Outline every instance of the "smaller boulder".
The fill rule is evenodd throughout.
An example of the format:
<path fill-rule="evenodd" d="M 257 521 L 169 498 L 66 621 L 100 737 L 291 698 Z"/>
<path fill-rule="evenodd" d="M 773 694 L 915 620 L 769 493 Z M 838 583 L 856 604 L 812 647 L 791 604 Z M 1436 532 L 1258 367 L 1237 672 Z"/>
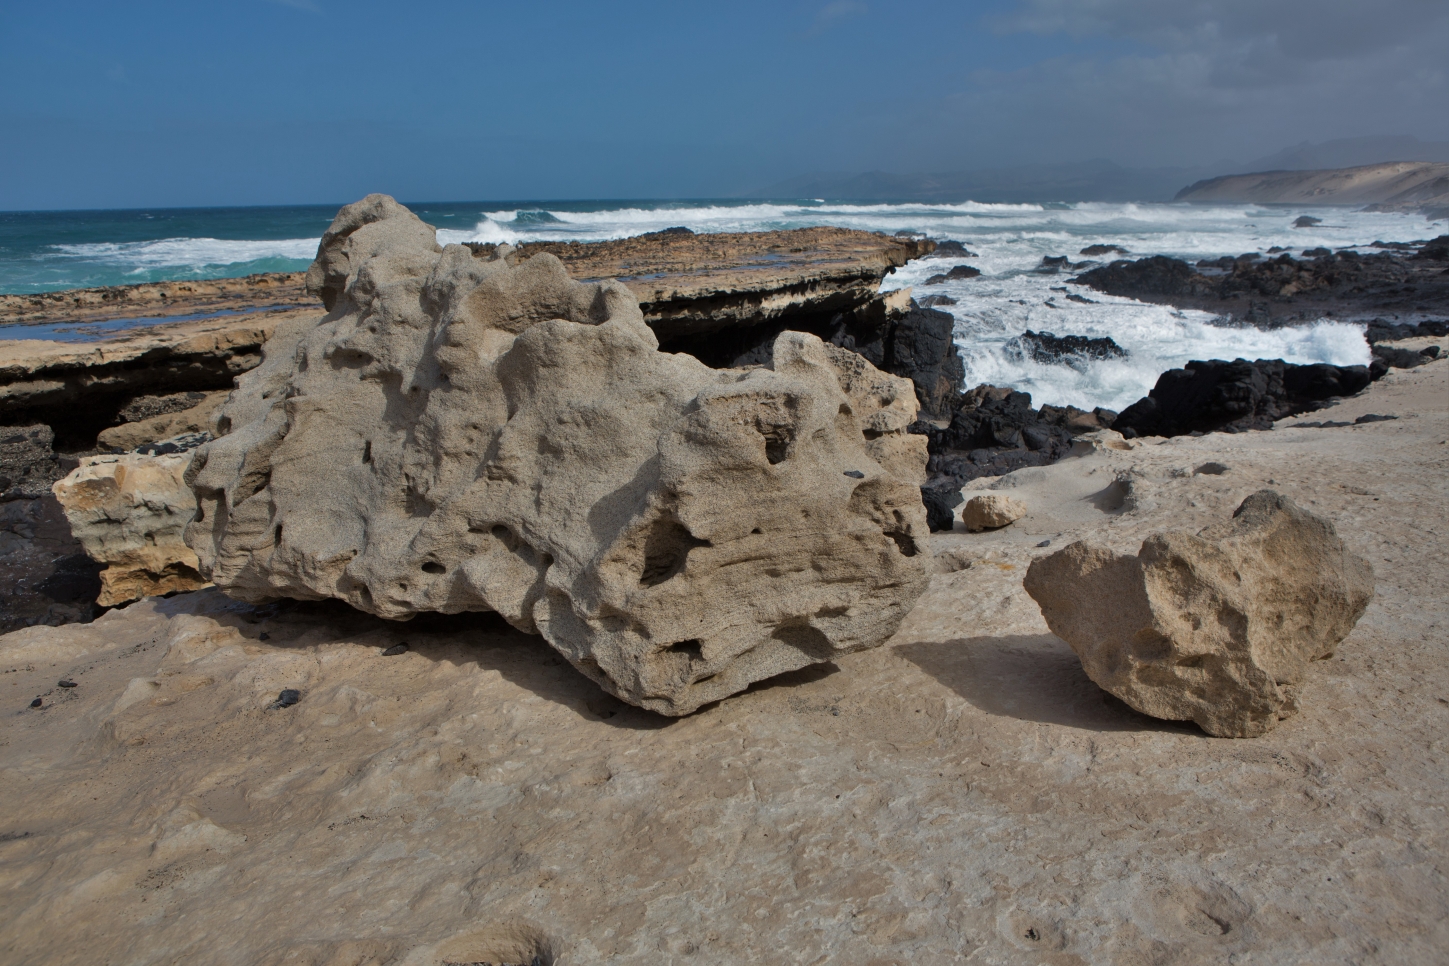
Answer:
<path fill-rule="evenodd" d="M 145 597 L 198 589 L 209 583 L 199 572 L 197 556 L 182 540 L 183 529 L 196 515 L 196 500 L 182 478 L 192 454 L 151 456 L 138 454 L 84 457 L 77 468 L 52 488 L 87 556 L 107 567 L 100 575 L 102 589 L 96 602 L 102 606 L 115 606 Z"/>
<path fill-rule="evenodd" d="M 1373 596 L 1373 572 L 1367 561 L 1348 551 L 1331 524 L 1277 493 L 1265 489 L 1244 499 L 1231 520 L 1197 532 L 1169 531 L 1150 535 L 1134 557 L 1080 541 L 1032 563 L 1023 582 L 1053 633 L 1073 647 L 1090 679 L 1140 712 L 1166 720 L 1194 720 L 1206 733 L 1221 737 L 1252 737 L 1264 734 L 1297 710 L 1297 690 L 1311 661 L 1330 657 L 1338 643 L 1352 630 Z"/>
<path fill-rule="evenodd" d="M 1020 500 L 999 494 L 986 494 L 976 496 L 967 501 L 962 513 L 963 523 L 968 531 L 974 532 L 1005 527 L 1026 515 L 1028 509 Z"/>

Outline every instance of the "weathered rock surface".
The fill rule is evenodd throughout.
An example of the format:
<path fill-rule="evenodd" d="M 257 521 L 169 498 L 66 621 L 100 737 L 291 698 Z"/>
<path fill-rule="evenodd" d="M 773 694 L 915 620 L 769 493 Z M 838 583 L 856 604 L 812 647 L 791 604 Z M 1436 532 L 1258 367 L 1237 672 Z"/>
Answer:
<path fill-rule="evenodd" d="M 1337 409 L 1347 421 L 1371 411 L 1422 415 L 1364 426 L 1134 442 L 1017 473 L 1032 514 L 1004 530 L 931 538 L 940 570 L 890 643 L 772 681 L 686 717 L 665 720 L 605 695 L 544 643 L 487 614 L 386 621 L 334 602 L 245 605 L 212 590 L 141 601 L 88 624 L 23 630 L 0 639 L 0 770 L 7 776 L 0 830 L 0 960 L 10 964 L 439 964 L 548 954 L 558 966 L 775 963 L 823 957 L 833 966 L 966 963 L 1097 966 L 1245 963 L 1413 966 L 1438 962 L 1449 945 L 1445 752 L 1449 603 L 1442 439 L 1449 438 L 1449 363 L 1433 363 L 1381 381 Z M 1151 532 L 1216 524 L 1270 478 L 1376 564 L 1377 595 L 1351 634 L 1304 678 L 1298 714 L 1255 741 L 1212 740 L 1195 725 L 1151 719 L 1098 688 L 1021 587 L 1029 562 L 1079 538 L 1132 553 Z M 1090 497 L 1126 471 L 1155 482 L 1156 510 L 1107 513 Z M 268 711 L 283 688 L 302 692 L 296 706 Z M 1191 474 L 1208 460 L 1232 464 L 1224 476 Z"/>
<path fill-rule="evenodd" d="M 1200 272 L 1181 260 L 1159 255 L 1134 261 L 1120 260 L 1078 275 L 1074 281 L 1107 293 L 1154 303 L 1212 311 L 1232 320 L 1268 328 L 1331 316 L 1353 318 L 1395 313 L 1410 315 L 1449 313 L 1449 274 L 1437 254 L 1436 240 L 1417 246 L 1418 252 L 1397 251 L 1366 255 L 1352 251 L 1322 252 L 1311 258 L 1296 259 L 1287 253 L 1265 260 L 1257 252 L 1200 265 L 1206 270 Z"/>
<path fill-rule="evenodd" d="M 975 532 L 1007 526 L 1026 515 L 1027 511 L 1025 504 L 1015 498 L 999 494 L 982 494 L 967 500 L 962 512 L 963 524 L 968 531 Z"/>
<path fill-rule="evenodd" d="M 107 567 L 100 573 L 101 589 L 95 601 L 99 606 L 115 606 L 145 597 L 198 589 L 208 583 L 198 572 L 196 554 L 182 541 L 183 530 L 195 515 L 196 502 L 183 477 L 191 454 L 154 456 L 127 454 L 83 458 L 77 468 L 53 486 L 74 535 L 92 560 Z"/>
<path fill-rule="evenodd" d="M 200 511 L 185 535 L 206 574 L 228 593 L 244 600 L 337 598 L 384 617 L 495 610 L 520 630 L 540 633 L 578 669 L 620 698 L 665 714 L 685 714 L 761 679 L 880 643 L 893 632 L 925 585 L 926 519 L 920 498 L 926 440 L 906 432 L 918 409 L 910 384 L 810 335 L 787 332 L 776 338 L 767 367 L 715 371 L 688 355 L 663 353 L 630 292 L 617 283 L 579 283 L 547 252 L 512 266 L 506 249 L 485 261 L 461 246 L 437 247 L 431 229 L 389 197 L 374 196 L 343 209 L 321 248 L 308 282 L 334 306 L 325 320 L 281 327 L 215 420 L 220 437 L 200 449 L 188 473 Z"/>
<path fill-rule="evenodd" d="M 134 450 L 143 445 L 169 439 L 184 434 L 209 432 L 212 415 L 229 394 L 226 390 L 207 393 L 189 393 L 160 398 L 170 401 L 191 403 L 189 406 L 166 407 L 161 412 L 148 414 L 100 432 L 97 438 L 97 448 L 122 452 Z M 129 408 L 136 413 L 148 413 L 152 406 L 137 406 L 134 402 Z M 125 418 L 133 414 L 122 410 L 121 417 Z M 144 397 L 146 403 L 159 397 Z"/>
<path fill-rule="evenodd" d="M 1216 737 L 1254 737 L 1265 733 L 1297 710 L 1296 691 L 1310 662 L 1326 658 L 1357 623 L 1374 594 L 1373 572 L 1366 560 L 1348 551 L 1330 523 L 1299 508 L 1292 500 L 1265 489 L 1245 499 L 1231 520 L 1198 532 L 1172 531 L 1151 535 L 1133 557 L 1080 541 L 1030 564 L 1024 587 L 1040 606 L 1049 627 L 1075 650 L 1092 680 L 1142 713 L 1169 720 L 1191 720 Z"/>
<path fill-rule="evenodd" d="M 43 424 L 26 426 L 0 426 L 0 501 L 37 498 L 48 492 L 50 486 L 63 472 L 53 448 L 54 435 L 50 427 Z"/>
<path fill-rule="evenodd" d="M 87 344 L 34 340 L 0 341 L 0 425 L 46 424 L 53 429 L 56 448 L 68 452 L 91 450 L 101 430 L 125 423 L 121 411 L 148 397 L 230 390 L 235 377 L 259 364 L 261 346 L 281 323 L 299 318 L 313 321 L 322 314 L 317 307 L 214 318 L 127 331 L 110 340 Z"/>
<path fill-rule="evenodd" d="M 506 258 L 515 265 L 543 252 L 557 256 L 574 279 L 588 281 L 615 278 L 637 296 L 644 318 L 665 350 L 694 352 L 698 337 L 719 331 L 788 321 L 796 331 L 814 331 L 840 314 L 854 312 L 880 300 L 879 284 L 893 269 L 935 250 L 934 241 L 833 227 L 814 227 L 780 231 L 700 234 L 670 230 L 607 242 L 527 242 L 510 251 Z M 493 257 L 497 246 L 481 243 L 467 246 L 481 258 Z"/>
<path fill-rule="evenodd" d="M 1169 370 L 1161 375 L 1150 394 L 1122 411 L 1111 427 L 1127 436 L 1175 436 L 1195 432 L 1236 432 L 1269 429 L 1276 420 L 1317 409 L 1333 398 L 1355 395 L 1370 384 L 1370 369 L 1362 366 L 1339 367 L 1326 364 L 1296 365 L 1277 360 L 1237 360 L 1230 362 L 1219 360 L 1189 362 L 1185 368 Z"/>
<path fill-rule="evenodd" d="M 122 318 L 159 318 L 228 312 L 248 312 L 263 308 L 310 307 L 315 299 L 305 291 L 303 273 L 264 273 L 230 279 L 167 281 L 84 289 L 75 289 L 29 294 L 0 295 L 0 338 L 8 324 L 84 323 Z"/>

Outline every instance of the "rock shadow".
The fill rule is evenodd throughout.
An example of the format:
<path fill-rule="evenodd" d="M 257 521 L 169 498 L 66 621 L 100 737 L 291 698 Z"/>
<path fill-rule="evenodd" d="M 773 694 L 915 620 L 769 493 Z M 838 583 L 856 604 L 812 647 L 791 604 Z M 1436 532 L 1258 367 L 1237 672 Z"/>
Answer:
<path fill-rule="evenodd" d="M 894 648 L 898 653 L 987 714 L 1101 732 L 1126 731 L 1152 731 L 1204 736 L 1192 723 L 1163 721 L 1137 712 L 1093 683 L 1067 644 L 1051 634 L 964 638 L 941 642 L 915 642 Z"/>
<path fill-rule="evenodd" d="M 475 665 L 481 670 L 494 671 L 509 682 L 546 700 L 568 707 L 583 718 L 626 730 L 659 730 L 680 720 L 635 707 L 610 695 L 577 670 L 541 637 L 516 630 L 495 612 L 470 612 L 451 615 L 426 613 L 407 621 L 394 621 L 361 612 L 340 601 L 283 601 L 254 605 L 227 599 L 213 589 L 170 597 L 161 609 L 178 614 L 204 614 L 224 626 L 232 627 L 255 644 L 280 648 L 313 646 L 320 628 L 330 640 L 357 640 L 356 646 L 376 651 L 378 662 L 396 660 L 381 653 L 390 646 L 406 642 L 409 652 L 433 661 Z"/>

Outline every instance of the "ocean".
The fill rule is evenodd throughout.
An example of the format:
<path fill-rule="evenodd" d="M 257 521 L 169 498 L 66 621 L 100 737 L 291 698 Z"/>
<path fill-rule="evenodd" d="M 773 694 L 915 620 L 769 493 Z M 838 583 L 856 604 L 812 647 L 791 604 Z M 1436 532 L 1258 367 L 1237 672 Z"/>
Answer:
<path fill-rule="evenodd" d="M 408 204 L 421 218 L 438 228 L 439 242 L 613 239 L 681 225 L 698 232 L 773 230 L 823 224 L 888 232 L 911 231 L 962 242 L 976 257 L 920 260 L 887 277 L 883 289 L 915 286 L 915 295 L 946 295 L 967 370 L 965 386 L 988 383 L 1030 391 L 1035 403 L 1120 409 L 1146 394 L 1161 372 L 1197 358 L 1278 358 L 1297 363 L 1366 364 L 1370 356 L 1361 325 L 1328 319 L 1271 331 L 1215 325 L 1213 316 L 1109 296 L 1070 285 L 1070 275 L 1037 272 L 1045 257 L 1065 256 L 1075 263 L 1090 260 L 1078 252 L 1092 244 L 1119 245 L 1133 257 L 1161 254 L 1193 260 L 1285 248 L 1296 254 L 1313 247 L 1371 249 L 1373 241 L 1413 241 L 1445 232 L 1416 215 L 1351 211 L 1335 208 L 1096 203 L 1056 204 L 835 204 L 812 200 L 791 202 L 581 202 Z M 337 206 L 0 213 L 0 294 L 193 278 L 214 278 L 306 269 Z M 1059 335 L 1108 336 L 1128 352 L 1126 358 L 1065 365 L 1034 362 L 1013 340 L 1028 329 Z M 971 264 L 982 276 L 923 287 L 925 279 L 956 264 Z M 1311 228 L 1293 228 L 1293 221 L 1305 213 L 1323 222 Z"/>

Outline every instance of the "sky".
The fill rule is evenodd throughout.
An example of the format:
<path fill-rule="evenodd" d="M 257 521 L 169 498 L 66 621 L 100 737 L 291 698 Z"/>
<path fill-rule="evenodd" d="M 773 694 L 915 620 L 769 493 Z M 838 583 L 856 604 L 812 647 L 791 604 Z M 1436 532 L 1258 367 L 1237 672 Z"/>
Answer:
<path fill-rule="evenodd" d="M 1133 167 L 1183 166 L 1258 157 L 1306 140 L 1401 134 L 1449 141 L 1449 3 L 1444 0 L 737 0 L 717 2 L 373 2 L 369 0 L 226 0 L 213 3 L 14 1 L 0 5 L 0 210 L 337 203 L 377 190 L 415 201 L 729 197 L 812 171 L 926 172 L 1106 158 Z"/>

